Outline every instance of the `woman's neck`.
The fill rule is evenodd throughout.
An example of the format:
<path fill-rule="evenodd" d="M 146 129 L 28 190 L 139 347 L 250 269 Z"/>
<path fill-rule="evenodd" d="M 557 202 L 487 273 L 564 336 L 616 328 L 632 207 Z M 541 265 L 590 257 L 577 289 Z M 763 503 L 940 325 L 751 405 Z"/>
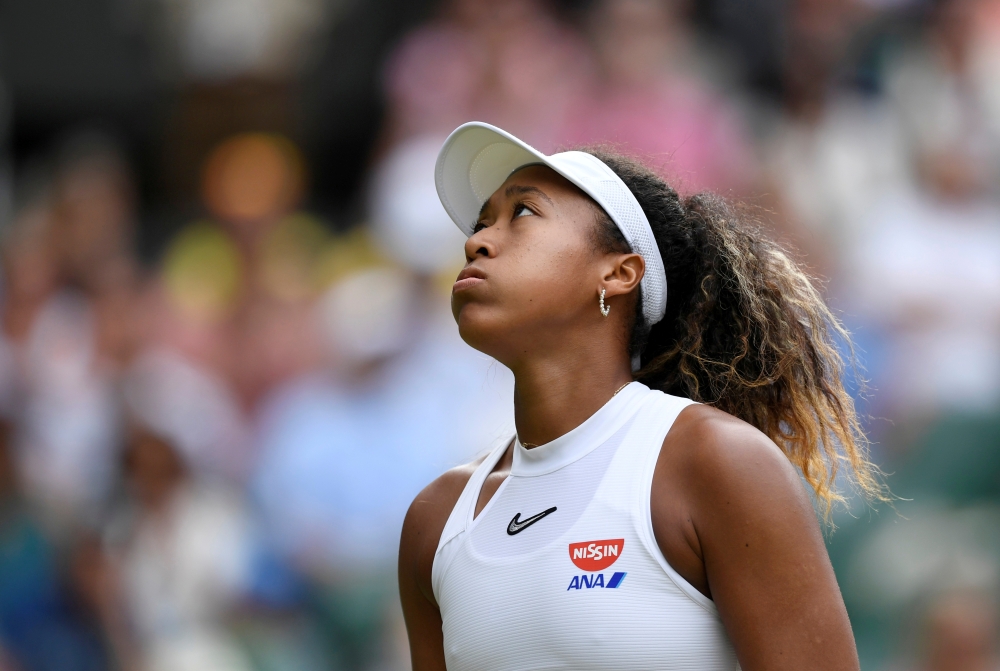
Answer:
<path fill-rule="evenodd" d="M 564 352 L 554 358 L 521 363 L 513 368 L 515 379 L 514 408 L 517 433 L 522 443 L 533 446 L 547 443 L 574 429 L 596 412 L 623 386 L 632 380 L 631 367 L 627 355 L 615 356 L 582 355 L 578 349 L 567 347 Z"/>

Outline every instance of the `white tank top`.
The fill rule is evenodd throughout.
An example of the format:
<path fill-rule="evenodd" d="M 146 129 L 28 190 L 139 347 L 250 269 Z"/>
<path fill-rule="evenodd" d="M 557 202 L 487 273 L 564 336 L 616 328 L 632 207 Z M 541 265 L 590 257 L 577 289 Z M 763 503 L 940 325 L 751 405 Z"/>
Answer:
<path fill-rule="evenodd" d="M 445 658 L 449 671 L 515 671 L 539 669 L 585 671 L 717 671 L 738 669 L 735 655 L 713 603 L 671 569 L 654 539 L 650 511 L 650 493 L 654 468 L 662 443 L 676 416 L 692 401 L 670 396 L 633 381 L 576 429 L 543 446 L 527 449 L 515 440 L 511 472 L 479 515 L 472 519 L 483 483 L 508 446 L 500 445 L 474 472 L 447 521 L 432 564 L 432 586 L 442 616 Z"/>

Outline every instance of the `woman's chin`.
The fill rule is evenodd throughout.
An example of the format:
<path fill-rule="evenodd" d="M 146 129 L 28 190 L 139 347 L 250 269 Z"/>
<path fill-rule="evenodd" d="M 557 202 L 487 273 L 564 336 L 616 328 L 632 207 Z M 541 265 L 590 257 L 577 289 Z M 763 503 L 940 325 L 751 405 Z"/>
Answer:
<path fill-rule="evenodd" d="M 475 349 L 495 358 L 498 353 L 498 345 L 505 340 L 501 332 L 503 321 L 491 317 L 481 306 L 466 304 L 456 315 L 456 320 L 460 336 L 464 342 Z"/>

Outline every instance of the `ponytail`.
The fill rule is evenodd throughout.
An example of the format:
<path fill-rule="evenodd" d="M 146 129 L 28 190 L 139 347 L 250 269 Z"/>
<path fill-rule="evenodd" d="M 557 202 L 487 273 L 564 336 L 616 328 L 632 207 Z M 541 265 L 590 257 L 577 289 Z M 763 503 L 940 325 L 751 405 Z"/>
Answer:
<path fill-rule="evenodd" d="M 848 334 L 824 302 L 812 282 L 777 244 L 764 235 L 753 217 L 712 194 L 699 194 L 684 200 L 651 171 L 635 161 L 604 150 L 585 149 L 608 165 L 632 191 L 649 219 L 667 273 L 668 301 L 664 319 L 650 328 L 636 309 L 630 340 L 630 354 L 642 356 L 636 378 L 652 388 L 714 406 L 753 425 L 773 440 L 800 471 L 813 490 L 827 519 L 834 503 L 845 499 L 833 486 L 839 468 L 846 464 L 850 478 L 869 500 L 887 500 L 877 469 L 869 462 L 867 444 L 850 395 L 844 388 L 845 365 L 834 339 L 850 343 Z M 602 210 L 596 240 L 603 251 L 629 251 L 628 244 Z"/>

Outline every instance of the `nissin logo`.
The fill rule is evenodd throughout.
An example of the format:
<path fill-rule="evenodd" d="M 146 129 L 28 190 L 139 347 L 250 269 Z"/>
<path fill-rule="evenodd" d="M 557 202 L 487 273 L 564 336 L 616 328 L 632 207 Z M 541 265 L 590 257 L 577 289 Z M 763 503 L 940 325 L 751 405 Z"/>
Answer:
<path fill-rule="evenodd" d="M 582 570 L 592 572 L 604 570 L 613 564 L 620 556 L 624 543 L 624 539 L 589 541 L 569 544 L 569 551 L 570 557 L 575 566 Z"/>

